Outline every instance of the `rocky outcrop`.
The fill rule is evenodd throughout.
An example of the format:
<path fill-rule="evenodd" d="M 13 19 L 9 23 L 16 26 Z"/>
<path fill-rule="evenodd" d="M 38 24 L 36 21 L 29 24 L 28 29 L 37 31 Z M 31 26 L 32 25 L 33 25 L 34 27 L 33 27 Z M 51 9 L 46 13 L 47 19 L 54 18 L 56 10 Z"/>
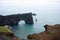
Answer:
<path fill-rule="evenodd" d="M 0 33 L 0 40 L 20 40 L 20 38 L 19 38 L 13 34 L 11 33 L 6 33 L 8 32 L 4 33 Z"/>
<path fill-rule="evenodd" d="M 17 25 L 20 20 L 24 20 L 26 24 L 33 24 L 33 22 L 32 13 L 26 13 L 22 14 L 16 14 L 4 16 L 0 15 L 0 25 L 8 25 L 12 26 Z"/>
<path fill-rule="evenodd" d="M 9 28 L 4 26 L 0 26 L 0 40 L 19 40 L 21 39 L 16 36 L 14 34 Z"/>
<path fill-rule="evenodd" d="M 46 25 L 44 26 L 45 30 L 44 32 L 37 34 L 28 35 L 28 39 L 31 40 L 60 40 L 60 24 L 56 24 L 58 25 Z"/>

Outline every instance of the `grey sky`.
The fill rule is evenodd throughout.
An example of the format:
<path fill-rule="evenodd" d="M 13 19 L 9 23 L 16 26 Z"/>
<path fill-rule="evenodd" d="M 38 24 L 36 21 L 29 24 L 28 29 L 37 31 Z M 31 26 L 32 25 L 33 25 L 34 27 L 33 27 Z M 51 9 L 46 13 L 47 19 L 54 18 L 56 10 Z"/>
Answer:
<path fill-rule="evenodd" d="M 55 9 L 55 10 L 57 9 L 60 10 L 60 0 L 0 0 L 0 14 L 4 12 L 7 11 L 7 14 L 9 12 L 9 13 L 11 12 L 11 13 L 16 12 L 17 13 L 17 12 L 30 12 L 30 11 L 36 11 L 36 12 L 41 10 L 50 9 L 52 10 Z M 36 10 L 38 10 L 36 11 Z"/>

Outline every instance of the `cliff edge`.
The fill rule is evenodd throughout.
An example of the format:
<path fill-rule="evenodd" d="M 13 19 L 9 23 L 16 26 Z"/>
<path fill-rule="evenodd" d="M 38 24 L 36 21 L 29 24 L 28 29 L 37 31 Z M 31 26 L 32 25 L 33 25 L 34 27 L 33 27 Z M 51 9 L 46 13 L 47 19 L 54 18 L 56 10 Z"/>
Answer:
<path fill-rule="evenodd" d="M 28 35 L 27 39 L 28 38 L 30 40 L 60 40 L 60 24 L 55 24 L 57 25 L 46 25 L 44 26 L 45 30 L 44 32 L 37 34 Z"/>
<path fill-rule="evenodd" d="M 0 40 L 19 40 L 21 39 L 16 36 L 14 34 L 10 29 L 4 26 L 0 26 Z"/>

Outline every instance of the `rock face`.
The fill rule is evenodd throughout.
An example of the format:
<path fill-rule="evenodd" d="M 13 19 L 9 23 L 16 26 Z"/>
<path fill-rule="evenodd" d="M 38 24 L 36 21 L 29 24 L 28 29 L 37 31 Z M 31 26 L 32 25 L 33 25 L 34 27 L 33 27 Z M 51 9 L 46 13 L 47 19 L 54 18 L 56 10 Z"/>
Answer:
<path fill-rule="evenodd" d="M 31 40 L 60 40 L 60 24 L 56 24 L 58 25 L 46 25 L 44 26 L 45 30 L 44 32 L 37 34 L 28 35 L 28 39 Z"/>
<path fill-rule="evenodd" d="M 20 40 L 20 38 L 19 38 L 12 33 L 4 32 L 5 33 L 0 33 L 0 40 Z"/>
<path fill-rule="evenodd" d="M 0 26 L 0 40 L 19 40 L 21 39 L 16 36 L 14 34 L 9 28 L 4 26 Z"/>
<path fill-rule="evenodd" d="M 26 13 L 22 14 L 17 14 L 4 16 L 0 15 L 0 25 L 8 25 L 12 26 L 17 25 L 20 20 L 24 20 L 26 24 L 33 24 L 33 22 L 32 13 Z"/>

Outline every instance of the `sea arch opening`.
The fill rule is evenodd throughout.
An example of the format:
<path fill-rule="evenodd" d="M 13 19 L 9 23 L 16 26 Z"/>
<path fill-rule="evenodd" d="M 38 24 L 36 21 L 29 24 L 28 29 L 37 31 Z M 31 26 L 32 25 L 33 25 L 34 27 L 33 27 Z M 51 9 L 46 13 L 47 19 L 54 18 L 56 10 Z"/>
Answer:
<path fill-rule="evenodd" d="M 18 24 L 25 24 L 25 20 L 20 20 Z"/>

